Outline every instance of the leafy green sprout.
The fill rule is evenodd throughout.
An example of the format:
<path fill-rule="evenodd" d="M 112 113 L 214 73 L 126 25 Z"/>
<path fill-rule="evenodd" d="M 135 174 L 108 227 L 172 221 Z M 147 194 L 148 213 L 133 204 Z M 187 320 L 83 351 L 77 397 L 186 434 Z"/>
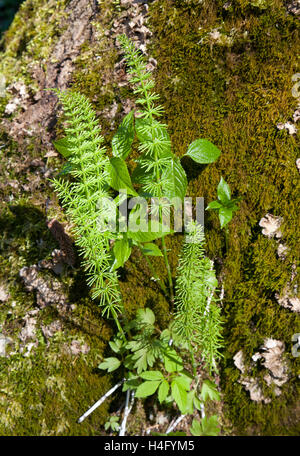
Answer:
<path fill-rule="evenodd" d="M 120 428 L 119 419 L 119 417 L 114 415 L 112 416 L 111 416 L 109 420 L 105 423 L 104 427 L 106 431 L 110 429 L 115 432 L 118 432 Z"/>
<path fill-rule="evenodd" d="M 161 332 L 155 327 L 155 314 L 148 308 L 138 310 L 136 319 L 130 322 L 130 329 L 135 328 L 136 332 L 130 341 L 124 344 L 120 336 L 116 336 L 109 344 L 112 350 L 118 357 L 105 358 L 98 368 L 112 372 L 123 365 L 127 368 L 126 380 L 123 386 L 123 391 L 135 390 L 135 397 L 143 399 L 156 394 L 160 404 L 170 404 L 175 403 L 182 414 L 194 414 L 196 410 L 202 414 L 203 403 L 209 400 L 216 401 L 220 400 L 220 395 L 214 383 L 209 380 L 204 380 L 200 386 L 200 378 L 190 371 L 183 357 L 179 355 L 178 350 L 189 352 L 190 348 L 189 344 L 185 343 L 182 336 L 173 331 L 172 327 Z M 200 432 L 198 428 L 200 426 L 202 430 L 198 435 L 217 435 L 216 424 L 213 428 L 214 420 L 201 419 L 200 424 L 194 424 L 195 432 Z M 170 346 L 170 340 L 174 346 Z M 153 371 L 148 369 L 154 367 Z"/>
<path fill-rule="evenodd" d="M 225 228 L 226 251 L 228 251 L 228 225 L 232 219 L 233 215 L 238 209 L 237 203 L 241 202 L 241 198 L 231 199 L 231 191 L 229 186 L 223 178 L 222 176 L 217 188 L 217 193 L 218 199 L 212 202 L 207 206 L 206 210 L 217 210 L 221 228 Z"/>

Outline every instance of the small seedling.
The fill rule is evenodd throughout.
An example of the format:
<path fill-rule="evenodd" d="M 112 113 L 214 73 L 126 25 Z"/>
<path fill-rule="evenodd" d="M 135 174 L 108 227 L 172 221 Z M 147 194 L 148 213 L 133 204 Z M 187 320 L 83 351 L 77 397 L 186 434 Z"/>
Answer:
<path fill-rule="evenodd" d="M 119 421 L 119 417 L 114 415 L 110 417 L 109 421 L 106 422 L 104 426 L 105 430 L 109 430 L 110 429 L 114 432 L 118 432 L 120 427 Z"/>
<path fill-rule="evenodd" d="M 231 191 L 229 186 L 223 178 L 222 176 L 217 188 L 217 193 L 218 199 L 212 202 L 207 206 L 206 210 L 216 210 L 218 213 L 220 224 L 222 229 L 225 228 L 226 250 L 228 253 L 228 238 L 229 234 L 228 229 L 228 225 L 232 218 L 234 214 L 238 209 L 237 203 L 242 199 L 240 198 L 231 199 Z"/>

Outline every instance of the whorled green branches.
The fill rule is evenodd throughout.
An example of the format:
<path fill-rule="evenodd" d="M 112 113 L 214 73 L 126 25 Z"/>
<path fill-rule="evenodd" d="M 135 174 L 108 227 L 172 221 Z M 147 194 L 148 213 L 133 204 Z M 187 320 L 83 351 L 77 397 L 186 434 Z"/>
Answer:
<path fill-rule="evenodd" d="M 98 228 L 105 215 L 105 208 L 99 207 L 99 201 L 109 197 L 108 186 L 107 163 L 108 159 L 102 146 L 103 138 L 93 111 L 89 102 L 83 95 L 70 91 L 56 92 L 63 107 L 67 125 L 65 129 L 66 137 L 56 143 L 56 147 L 61 150 L 65 148 L 68 158 L 69 174 L 71 179 L 60 178 L 51 180 L 55 189 L 73 225 L 73 232 L 75 236 L 75 241 L 84 260 L 83 265 L 88 275 L 88 284 L 93 287 L 93 299 L 98 298 L 104 314 L 116 318 L 117 314 L 122 311 L 121 295 L 119 290 L 118 277 L 116 271 L 111 271 L 111 256 L 109 248 L 109 241 L 114 236 L 108 231 L 102 231 Z"/>
<path fill-rule="evenodd" d="M 194 349 L 200 348 L 203 358 L 210 370 L 216 369 L 216 364 L 221 355 L 219 351 L 222 346 L 221 327 L 220 309 L 217 304 L 214 295 L 216 287 L 218 283 L 212 266 L 212 262 L 204 255 L 204 243 L 205 239 L 202 226 L 192 222 L 189 227 L 189 233 L 185 238 L 179 261 L 177 273 L 175 304 L 175 321 L 174 326 L 175 330 L 183 340 L 188 343 L 193 358 Z"/>
<path fill-rule="evenodd" d="M 141 155 L 137 161 L 138 165 L 135 171 L 135 181 L 142 184 L 144 192 L 150 194 L 154 197 L 162 198 L 164 196 L 174 196 L 165 191 L 167 180 L 165 175 L 169 169 L 170 161 L 175 159 L 171 150 L 171 142 L 167 130 L 167 126 L 159 122 L 156 118 L 162 115 L 164 108 L 160 105 L 155 105 L 160 96 L 153 91 L 155 84 L 151 76 L 151 73 L 147 71 L 145 62 L 143 57 L 126 35 L 121 35 L 118 39 L 125 53 L 125 57 L 129 68 L 128 72 L 132 75 L 130 80 L 135 86 L 134 93 L 140 97 L 135 101 L 140 107 L 139 116 L 136 120 L 136 130 L 138 138 L 140 142 L 139 148 Z M 164 238 L 162 236 L 162 241 L 163 253 L 168 275 L 171 299 L 173 302 L 173 282 Z M 159 210 L 159 222 L 162 218 L 161 208 Z M 186 184 L 185 188 L 184 195 L 186 190 Z"/>

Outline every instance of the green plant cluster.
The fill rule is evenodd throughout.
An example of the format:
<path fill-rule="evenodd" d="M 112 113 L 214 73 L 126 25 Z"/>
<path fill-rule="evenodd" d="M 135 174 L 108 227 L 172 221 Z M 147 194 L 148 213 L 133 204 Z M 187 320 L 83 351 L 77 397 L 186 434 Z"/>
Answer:
<path fill-rule="evenodd" d="M 140 213 L 140 201 L 133 207 L 128 218 L 129 230 L 123 230 L 123 219 L 112 230 L 110 225 L 105 229 L 105 223 L 110 217 L 111 207 L 102 202 L 109 197 L 108 188 L 134 195 L 150 198 L 178 198 L 181 203 L 186 193 L 187 179 L 180 161 L 173 155 L 166 125 L 160 123 L 156 118 L 161 115 L 163 108 L 155 104 L 159 96 L 153 92 L 154 83 L 142 57 L 125 35 L 118 38 L 123 48 L 138 98 L 137 103 L 142 106 L 135 116 L 131 112 L 125 117 L 112 141 L 112 158 L 108 160 L 101 145 L 103 140 L 90 105 L 84 96 L 73 92 L 58 93 L 65 115 L 67 136 L 55 142 L 55 147 L 69 160 L 62 171 L 62 177 L 52 181 L 61 201 L 74 225 L 73 231 L 77 242 L 85 259 L 84 264 L 89 274 L 88 284 L 93 286 L 93 299 L 100 297 L 100 306 L 107 317 L 112 316 L 118 328 L 118 336 L 110 345 L 113 351 L 122 355 L 121 359 L 113 357 L 106 358 L 99 367 L 111 372 L 120 367 L 126 369 L 124 390 L 136 391 L 136 397 L 146 397 L 158 391 L 158 402 L 175 401 L 181 413 L 194 413 L 194 406 L 199 409 L 199 382 L 195 355 L 200 349 L 202 357 L 211 370 L 216 370 L 221 348 L 220 315 L 214 296 L 217 281 L 210 261 L 204 257 L 204 230 L 193 221 L 187 227 L 188 233 L 179 266 L 175 302 L 176 313 L 171 337 L 170 330 L 165 330 L 157 338 L 154 313 L 149 309 L 139 309 L 135 320 L 130 321 L 119 304 L 111 290 L 117 290 L 115 270 L 124 265 L 130 256 L 132 244 L 138 246 L 144 255 L 151 270 L 172 306 L 174 299 L 173 284 L 164 237 L 171 231 L 163 229 L 163 213 L 167 206 L 160 203 L 156 209 L 158 228 L 154 229 L 143 217 L 146 212 Z M 212 163 L 220 156 L 220 150 L 207 140 L 199 139 L 191 142 L 186 155 L 198 163 Z M 164 256 L 169 282 L 168 290 L 158 276 L 147 256 Z M 139 141 L 140 156 L 131 178 L 125 160 L 130 153 L 135 132 Z M 175 349 L 171 347 L 172 343 L 180 349 L 185 349 L 191 358 L 192 374 L 188 369 L 183 372 L 184 362 Z M 119 209 L 124 199 L 120 193 L 113 201 Z M 133 217 L 139 219 L 138 230 L 130 228 Z M 149 242 L 161 238 L 163 254 L 156 244 Z M 158 363 L 162 371 L 147 371 Z M 140 185 L 139 193 L 134 189 L 132 181 Z M 123 324 L 119 320 L 118 312 L 122 312 Z M 172 375 L 165 379 L 163 370 Z M 110 248 L 110 239 L 114 240 L 114 247 Z M 140 379 L 149 381 L 140 383 Z M 171 390 L 169 398 L 169 380 Z"/>
<path fill-rule="evenodd" d="M 55 218 L 65 225 L 66 217 L 55 202 L 54 190 L 45 181 L 43 174 L 44 170 L 50 171 L 61 164 L 61 158 L 43 158 L 46 150 L 38 133 L 28 137 L 25 131 L 20 141 L 13 140 L 7 131 L 13 120 L 20 112 L 20 107 L 10 117 L 3 112 L 13 93 L 7 91 L 6 97 L 0 97 L 0 110 L 3 121 L 0 132 L 0 283 L 9 294 L 9 299 L 1 304 L 0 318 L 1 332 L 15 342 L 7 347 L 7 357 L 0 357 L 0 381 L 1 385 L 0 402 L 1 418 L 0 435 L 99 435 L 99 426 L 105 423 L 109 402 L 102 405 L 88 422 L 78 425 L 76 421 L 83 408 L 89 406 L 94 399 L 96 390 L 100 395 L 110 387 L 110 375 L 101 375 L 95 370 L 111 336 L 111 328 L 103 320 L 99 310 L 90 299 L 82 271 L 76 265 L 73 269 L 65 265 L 60 276 L 51 271 L 41 270 L 39 276 L 48 281 L 59 281 L 66 293 L 68 303 L 73 310 L 69 313 L 61 315 L 53 305 L 40 311 L 37 318 L 37 327 L 41 328 L 59 320 L 63 329 L 46 342 L 41 330 L 27 342 L 23 352 L 19 336 L 24 324 L 24 318 L 28 312 L 37 310 L 35 292 L 25 291 L 23 282 L 18 278 L 21 267 L 36 264 L 42 259 L 51 260 L 51 251 L 60 247 L 46 226 L 45 201 L 49 198 L 53 201 L 47 213 L 48 219 Z M 10 27 L 1 38 L 0 77 L 5 76 L 7 86 L 18 81 L 24 82 L 29 96 L 33 95 L 39 87 L 33 67 L 36 63 L 41 70 L 46 68 L 47 59 L 66 27 L 61 23 L 71 13 L 65 9 L 67 2 L 40 0 L 28 0 L 23 2 Z M 79 340 L 90 347 L 89 353 L 77 356 L 65 353 L 73 340 Z M 35 343 L 29 355 L 25 356 L 28 343 Z M 97 71 L 97 87 L 100 71 L 103 75 L 103 60 Z M 105 14 L 110 17 L 109 2 L 105 2 Z M 80 58 L 85 59 L 88 53 L 82 48 Z M 100 22 L 106 26 L 102 9 Z M 38 161 L 42 166 L 31 165 L 32 161 Z M 107 103 L 107 97 L 103 96 L 103 103 Z M 106 52 L 107 59 L 113 58 Z"/>

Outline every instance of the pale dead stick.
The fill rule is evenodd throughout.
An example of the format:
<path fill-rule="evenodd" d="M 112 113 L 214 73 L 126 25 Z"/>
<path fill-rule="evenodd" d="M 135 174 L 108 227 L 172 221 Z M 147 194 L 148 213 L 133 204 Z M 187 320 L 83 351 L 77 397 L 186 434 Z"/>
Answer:
<path fill-rule="evenodd" d="M 108 397 L 122 385 L 125 380 L 126 379 L 123 379 L 103 395 L 93 406 L 89 409 L 78 419 L 78 423 L 80 423 L 84 421 L 87 416 L 88 416 L 105 401 Z"/>

